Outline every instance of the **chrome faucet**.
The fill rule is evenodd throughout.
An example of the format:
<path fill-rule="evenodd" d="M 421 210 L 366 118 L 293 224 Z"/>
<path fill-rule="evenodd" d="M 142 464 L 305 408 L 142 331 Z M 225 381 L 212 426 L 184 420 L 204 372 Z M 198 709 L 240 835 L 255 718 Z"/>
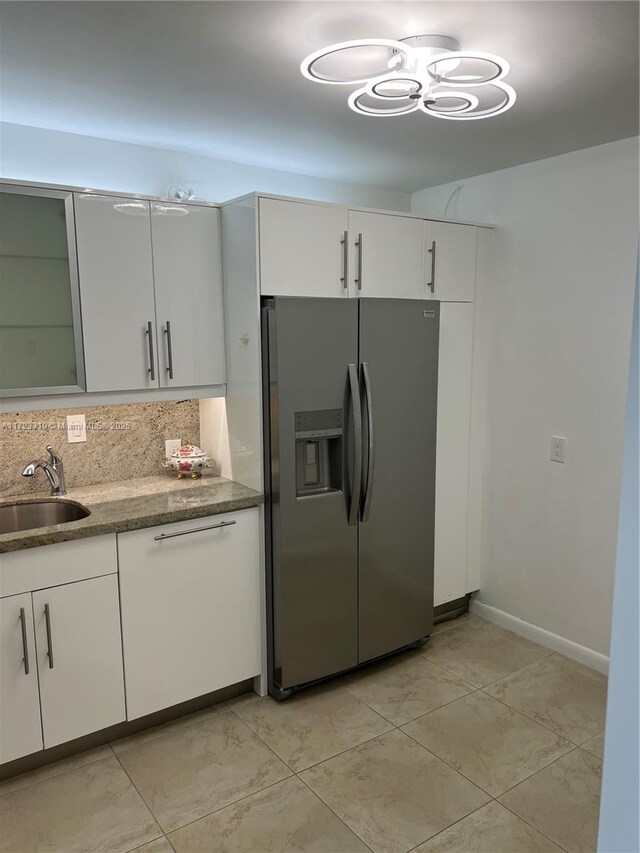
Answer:
<path fill-rule="evenodd" d="M 66 494 L 63 464 L 61 459 L 51 445 L 47 445 L 46 449 L 49 454 L 49 461 L 39 459 L 33 460 L 26 465 L 22 472 L 22 476 L 29 477 L 34 476 L 38 468 L 42 469 L 46 475 L 51 486 L 51 492 L 52 496 L 62 496 Z"/>

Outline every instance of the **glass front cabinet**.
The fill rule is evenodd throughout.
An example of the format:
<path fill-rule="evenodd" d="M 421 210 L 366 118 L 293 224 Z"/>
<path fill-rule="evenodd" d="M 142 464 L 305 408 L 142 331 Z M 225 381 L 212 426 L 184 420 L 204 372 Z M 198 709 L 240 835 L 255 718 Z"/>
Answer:
<path fill-rule="evenodd" d="M 68 192 L 0 183 L 0 397 L 69 393 L 85 391 L 85 385 L 75 233 L 73 194 Z"/>

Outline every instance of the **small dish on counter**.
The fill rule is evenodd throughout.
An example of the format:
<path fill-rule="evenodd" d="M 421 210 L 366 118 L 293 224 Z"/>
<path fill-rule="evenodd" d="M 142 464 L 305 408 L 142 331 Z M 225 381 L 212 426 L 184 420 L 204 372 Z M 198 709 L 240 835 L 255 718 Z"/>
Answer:
<path fill-rule="evenodd" d="M 213 468 L 216 464 L 215 460 L 211 459 L 198 447 L 185 442 L 183 445 L 166 460 L 162 463 L 163 467 L 177 471 L 177 478 L 181 479 L 189 474 L 193 480 L 202 477 L 203 468 Z"/>

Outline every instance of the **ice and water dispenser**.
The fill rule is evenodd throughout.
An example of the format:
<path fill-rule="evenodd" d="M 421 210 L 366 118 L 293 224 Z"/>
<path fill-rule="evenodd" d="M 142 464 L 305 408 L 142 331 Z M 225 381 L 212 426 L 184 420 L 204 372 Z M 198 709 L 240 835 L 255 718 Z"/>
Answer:
<path fill-rule="evenodd" d="M 301 497 L 342 490 L 342 461 L 343 413 L 342 409 L 328 409 L 322 410 L 295 412 L 296 465 L 296 496 Z"/>

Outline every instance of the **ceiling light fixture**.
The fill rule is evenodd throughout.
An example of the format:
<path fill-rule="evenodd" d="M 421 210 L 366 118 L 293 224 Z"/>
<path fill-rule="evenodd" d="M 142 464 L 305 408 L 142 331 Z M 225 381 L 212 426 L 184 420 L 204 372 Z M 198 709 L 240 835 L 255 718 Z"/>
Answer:
<path fill-rule="evenodd" d="M 305 58 L 300 67 L 303 75 L 310 80 L 331 85 L 361 85 L 348 98 L 348 106 L 358 114 L 370 116 L 395 116 L 418 112 L 449 120 L 476 120 L 496 116 L 510 109 L 516 100 L 516 92 L 504 80 L 509 71 L 509 63 L 497 55 L 481 52 L 461 50 L 458 42 L 451 37 L 439 35 L 420 35 L 396 41 L 388 39 L 364 39 L 341 42 L 316 51 Z"/>

